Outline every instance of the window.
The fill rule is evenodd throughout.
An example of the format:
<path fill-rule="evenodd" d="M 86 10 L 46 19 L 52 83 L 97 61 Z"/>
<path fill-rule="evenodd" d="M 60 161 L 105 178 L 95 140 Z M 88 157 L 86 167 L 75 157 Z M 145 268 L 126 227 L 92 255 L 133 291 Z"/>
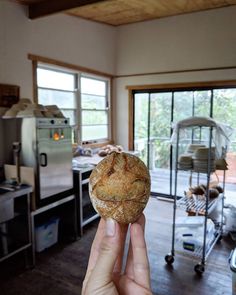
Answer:
<path fill-rule="evenodd" d="M 39 65 L 37 68 L 37 85 L 38 103 L 44 105 L 57 105 L 60 109 L 65 117 L 69 118 L 73 130 L 72 134 L 73 142 L 88 143 L 93 143 L 106 142 L 111 138 L 110 131 L 110 120 L 109 93 L 109 79 L 101 77 L 89 75 L 85 73 L 62 70 L 55 69 L 51 67 L 47 67 L 43 65 Z"/>
<path fill-rule="evenodd" d="M 82 133 L 82 137 L 83 141 L 88 141 L 105 140 L 109 137 L 108 132 L 109 128 L 108 127 L 108 110 L 107 81 L 99 80 L 82 76 L 80 80 L 81 92 L 81 113 L 82 121 L 81 119 Z"/>
<path fill-rule="evenodd" d="M 174 192 L 174 182 L 175 176 L 174 171 L 175 155 L 175 147 L 170 145 L 170 138 L 172 134 L 172 127 L 174 123 L 192 116 L 196 116 L 211 117 L 219 122 L 227 124 L 236 129 L 236 88 L 236 82 L 230 87 L 222 86 L 196 87 L 176 88 L 133 90 L 133 139 L 134 149 L 139 151 L 142 160 L 146 163 L 149 168 L 151 177 L 151 190 L 153 194 L 166 197 L 172 197 Z M 228 169 L 226 175 L 226 182 L 227 200 L 232 199 L 236 188 L 236 164 L 236 136 L 235 132 L 231 138 L 231 144 L 227 152 L 226 159 L 228 165 Z M 207 147 L 209 140 L 209 128 L 184 130 L 188 137 L 180 144 L 180 154 L 185 153 L 189 144 L 193 142 L 199 143 L 199 138 Z M 177 193 L 180 197 L 189 186 L 189 172 L 180 171 L 178 175 L 179 183 Z M 222 171 L 217 171 L 217 181 L 222 180 L 223 176 Z M 197 180 L 201 183 L 203 175 Z"/>
<path fill-rule="evenodd" d="M 60 109 L 65 117 L 70 118 L 70 124 L 72 127 L 73 132 L 72 133 L 73 143 L 75 140 L 75 133 L 77 121 L 76 116 L 76 90 L 75 92 L 76 86 L 76 75 L 60 71 L 52 70 L 38 66 L 37 71 L 38 98 L 38 102 L 43 105 L 57 105 Z"/>

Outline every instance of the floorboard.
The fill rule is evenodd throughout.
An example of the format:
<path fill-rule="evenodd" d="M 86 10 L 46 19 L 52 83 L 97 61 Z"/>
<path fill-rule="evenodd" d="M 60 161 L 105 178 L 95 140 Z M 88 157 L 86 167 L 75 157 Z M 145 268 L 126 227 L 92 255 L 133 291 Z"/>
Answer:
<path fill-rule="evenodd" d="M 232 295 L 232 273 L 229 267 L 228 260 L 231 251 L 236 246 L 229 237 L 224 237 L 221 242 L 217 243 L 208 258 L 205 272 L 201 277 L 197 276 L 193 269 L 195 264 L 200 261 L 176 254 L 173 266 L 166 265 L 164 258 L 171 248 L 171 228 L 173 208 L 173 203 L 162 201 L 155 198 L 150 198 L 145 214 L 147 219 L 146 228 L 146 238 L 151 270 L 151 279 L 153 294 L 164 295 L 207 295 L 211 294 L 218 295 Z M 8 260 L 0 264 L 0 295 L 7 295 L 76 295 L 81 294 L 81 286 L 85 273 L 91 244 L 97 227 L 97 221 L 86 227 L 84 232 L 84 236 L 79 240 L 70 244 L 57 245 L 37 255 L 36 264 L 36 268 L 29 270 L 23 270 L 22 259 L 22 255 L 18 257 Z"/>

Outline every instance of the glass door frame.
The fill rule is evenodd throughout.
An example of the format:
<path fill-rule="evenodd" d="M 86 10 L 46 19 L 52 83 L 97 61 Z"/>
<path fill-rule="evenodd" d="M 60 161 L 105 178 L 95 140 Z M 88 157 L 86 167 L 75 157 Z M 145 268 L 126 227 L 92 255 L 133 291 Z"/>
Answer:
<path fill-rule="evenodd" d="M 149 97 L 148 116 L 149 119 L 150 120 L 150 97 L 151 93 L 172 92 L 171 113 L 171 125 L 172 127 L 174 112 L 174 93 L 184 91 L 211 91 L 209 116 L 212 117 L 213 113 L 213 90 L 219 89 L 236 88 L 236 80 L 234 81 L 225 81 L 207 82 L 197 83 L 175 84 L 153 85 L 133 86 L 126 87 L 129 91 L 129 149 L 132 150 L 134 149 L 134 127 L 135 101 L 134 103 L 136 93 L 148 93 Z M 170 150 L 170 189 L 169 194 L 160 193 L 156 192 L 151 192 L 152 195 L 167 198 L 173 199 L 173 191 L 172 187 L 173 183 L 173 148 L 171 145 Z M 149 155 L 150 149 L 148 144 L 147 154 L 148 160 L 147 166 L 149 167 Z M 192 114 L 194 117 L 194 97 L 193 95 Z M 148 131 L 148 143 L 150 140 L 150 131 Z M 170 137 L 173 131 L 173 130 L 171 126 L 170 131 Z M 150 126 L 150 121 L 148 121 L 148 126 Z"/>

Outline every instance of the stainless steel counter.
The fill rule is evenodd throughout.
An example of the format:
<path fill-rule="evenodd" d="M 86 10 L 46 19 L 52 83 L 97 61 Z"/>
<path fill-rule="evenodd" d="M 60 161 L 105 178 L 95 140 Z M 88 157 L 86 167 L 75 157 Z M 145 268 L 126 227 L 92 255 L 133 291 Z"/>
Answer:
<path fill-rule="evenodd" d="M 10 191 L 4 192 L 4 186 L 1 184 L 0 205 L 0 262 L 22 251 L 25 251 L 27 255 L 25 255 L 25 262 L 27 266 L 33 264 L 33 262 L 29 264 L 29 260 L 32 256 L 32 237 L 31 233 L 30 210 L 30 194 L 32 191 L 32 186 L 21 186 L 20 188 L 16 188 L 14 191 Z M 19 231 L 21 232 L 21 236 L 25 237 L 19 239 Z"/>
<path fill-rule="evenodd" d="M 10 191 L 7 190 L 4 185 L 0 185 L 0 189 L 1 187 L 4 191 L 5 190 L 7 191 L 3 193 L 0 193 L 0 202 L 7 201 L 7 200 L 16 198 L 25 194 L 28 194 L 32 192 L 32 187 L 30 186 L 21 186 L 21 187 L 14 190 Z"/>

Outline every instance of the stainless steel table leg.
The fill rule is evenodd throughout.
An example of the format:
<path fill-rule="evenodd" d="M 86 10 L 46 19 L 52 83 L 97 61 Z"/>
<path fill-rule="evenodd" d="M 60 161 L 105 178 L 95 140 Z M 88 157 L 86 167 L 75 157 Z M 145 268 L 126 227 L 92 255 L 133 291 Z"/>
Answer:
<path fill-rule="evenodd" d="M 1 241 L 2 245 L 3 253 L 4 256 L 8 254 L 8 250 L 7 235 L 6 237 L 7 233 L 7 227 L 6 223 L 1 223 L 3 224 L 0 224 L 1 237 Z"/>

